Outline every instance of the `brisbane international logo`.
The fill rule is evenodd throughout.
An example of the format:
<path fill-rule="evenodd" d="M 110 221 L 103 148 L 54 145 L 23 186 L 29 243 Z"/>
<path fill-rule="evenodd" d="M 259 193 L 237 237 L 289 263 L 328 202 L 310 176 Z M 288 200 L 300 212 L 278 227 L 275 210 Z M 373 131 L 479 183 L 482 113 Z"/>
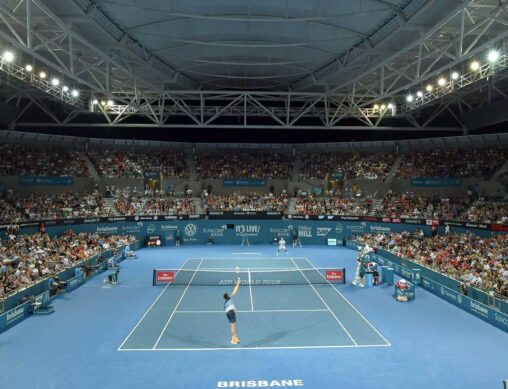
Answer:
<path fill-rule="evenodd" d="M 197 226 L 194 224 L 187 224 L 184 229 L 185 236 L 186 235 L 190 237 L 196 235 L 197 231 Z"/>

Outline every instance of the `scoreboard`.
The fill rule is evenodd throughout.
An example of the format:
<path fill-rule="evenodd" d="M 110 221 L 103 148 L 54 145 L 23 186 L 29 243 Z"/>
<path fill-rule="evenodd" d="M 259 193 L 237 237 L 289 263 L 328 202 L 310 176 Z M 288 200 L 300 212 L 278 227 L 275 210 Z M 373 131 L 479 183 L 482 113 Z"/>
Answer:
<path fill-rule="evenodd" d="M 163 240 L 162 240 L 160 235 L 149 235 L 145 237 L 145 246 L 148 247 L 157 247 L 162 245 Z"/>

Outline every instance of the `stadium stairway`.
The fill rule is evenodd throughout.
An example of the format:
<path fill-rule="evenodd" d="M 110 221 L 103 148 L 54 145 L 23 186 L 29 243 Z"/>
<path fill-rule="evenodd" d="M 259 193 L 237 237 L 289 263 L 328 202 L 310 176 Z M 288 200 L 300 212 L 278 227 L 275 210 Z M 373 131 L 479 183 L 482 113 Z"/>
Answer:
<path fill-rule="evenodd" d="M 94 179 L 95 180 L 99 180 L 100 178 L 99 174 L 97 170 L 92 162 L 86 153 L 82 153 L 89 171 L 90 177 Z"/>
<path fill-rule="evenodd" d="M 377 198 L 373 199 L 373 204 L 371 209 L 368 215 L 371 216 L 377 215 L 378 214 L 378 210 L 381 206 L 383 202 L 383 198 Z"/>
<path fill-rule="evenodd" d="M 295 214 L 296 212 L 295 208 L 297 199 L 295 197 L 291 197 L 289 201 L 288 208 L 287 212 L 289 213 L 287 214 Z"/>
<path fill-rule="evenodd" d="M 199 214 L 204 214 L 205 212 L 202 203 L 201 198 L 197 197 L 193 197 L 192 200 L 195 206 L 196 213 Z"/>
<path fill-rule="evenodd" d="M 399 154 L 401 155 L 398 155 L 392 166 L 387 174 L 387 177 L 385 182 L 390 183 L 392 182 L 395 175 L 395 173 L 400 166 L 401 162 L 403 158 L 404 154 Z"/>
<path fill-rule="evenodd" d="M 508 170 L 508 159 L 494 174 L 492 178 L 494 180 L 496 179 L 502 174 Z"/>
<path fill-rule="evenodd" d="M 294 182 L 298 182 L 298 180 L 301 170 L 301 159 L 299 155 L 298 154 L 294 160 L 293 167 L 293 173 L 291 179 Z"/>
<path fill-rule="evenodd" d="M 108 215 L 121 216 L 120 212 L 118 210 L 115 205 L 115 199 L 113 198 L 103 198 L 103 200 L 107 209 L 107 213 Z"/>
<path fill-rule="evenodd" d="M 197 175 L 196 165 L 194 159 L 192 155 L 188 154 L 186 154 L 186 162 L 189 172 L 190 177 L 189 175 L 190 180 L 195 181 L 197 181 L 198 180 Z"/>

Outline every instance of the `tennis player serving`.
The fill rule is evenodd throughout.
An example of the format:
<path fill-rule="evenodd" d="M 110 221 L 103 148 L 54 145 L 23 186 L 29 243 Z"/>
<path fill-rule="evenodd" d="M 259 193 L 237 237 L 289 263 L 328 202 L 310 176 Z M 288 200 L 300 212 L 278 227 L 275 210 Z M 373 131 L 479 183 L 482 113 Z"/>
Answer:
<path fill-rule="evenodd" d="M 239 276 L 236 285 L 231 295 L 231 297 L 227 292 L 223 296 L 225 300 L 224 307 L 226 314 L 231 326 L 231 344 L 239 344 L 240 342 L 237 336 L 236 331 L 236 308 L 234 304 L 232 297 L 236 296 L 240 287 L 241 281 Z"/>

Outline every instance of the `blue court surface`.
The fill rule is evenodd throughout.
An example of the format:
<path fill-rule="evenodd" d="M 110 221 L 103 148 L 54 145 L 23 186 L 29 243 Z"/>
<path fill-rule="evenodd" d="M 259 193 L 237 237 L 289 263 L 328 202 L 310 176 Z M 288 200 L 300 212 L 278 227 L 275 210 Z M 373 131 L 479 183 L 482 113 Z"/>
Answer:
<path fill-rule="evenodd" d="M 118 286 L 103 285 L 104 274 L 97 276 L 78 289 L 55 300 L 56 313 L 49 316 L 34 316 L 0 335 L 0 388 L 190 388 L 303 386 L 309 388 L 502 388 L 502 379 L 508 379 L 507 359 L 508 335 L 418 287 L 416 300 L 409 303 L 397 303 L 393 297 L 393 287 L 356 288 L 349 285 L 327 283 L 320 269 L 345 267 L 349 282 L 354 272 L 356 252 L 340 247 L 319 247 L 289 248 L 289 255 L 275 256 L 275 246 L 254 245 L 249 247 L 231 246 L 213 246 L 141 249 L 137 259 L 123 261 Z M 233 286 L 208 285 L 206 278 L 231 273 L 238 265 L 242 278 L 259 276 L 290 277 L 292 282 L 282 285 L 242 285 L 235 299 L 239 345 L 230 345 L 229 324 L 223 311 L 223 292 L 231 292 Z M 153 268 L 173 270 L 184 282 L 168 285 L 152 286 Z"/>

